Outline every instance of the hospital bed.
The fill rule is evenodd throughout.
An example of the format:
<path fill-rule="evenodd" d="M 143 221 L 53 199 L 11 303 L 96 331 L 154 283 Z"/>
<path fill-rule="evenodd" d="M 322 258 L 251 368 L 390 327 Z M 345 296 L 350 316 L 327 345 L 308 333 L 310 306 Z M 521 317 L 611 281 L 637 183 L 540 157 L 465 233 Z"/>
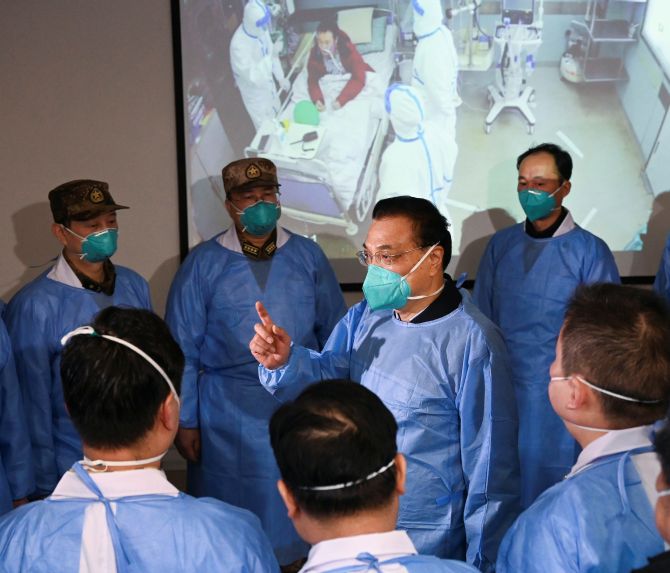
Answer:
<path fill-rule="evenodd" d="M 293 65 L 288 75 L 292 85 L 276 118 L 263 124 L 245 151 L 246 157 L 265 156 L 277 164 L 281 190 L 282 215 L 308 224 L 309 233 L 321 232 L 325 226 L 338 228 L 353 237 L 373 206 L 378 186 L 377 171 L 389 124 L 383 105 L 385 91 L 392 80 L 396 65 L 395 56 L 398 37 L 398 27 L 392 11 L 375 7 L 372 12 L 372 42 L 356 45 L 364 59 L 373 69 L 374 73 L 367 72 L 365 88 L 353 99 L 336 112 L 329 109 L 321 113 L 319 127 L 305 126 L 293 123 L 293 109 L 298 102 L 310 99 L 307 87 L 307 63 L 317 23 L 325 15 L 323 10 L 308 11 L 319 15 L 312 20 L 296 11 L 292 16 L 304 32 L 293 59 Z M 326 76 L 319 82 L 327 102 L 333 101 L 349 78 L 348 73 L 344 76 Z"/>

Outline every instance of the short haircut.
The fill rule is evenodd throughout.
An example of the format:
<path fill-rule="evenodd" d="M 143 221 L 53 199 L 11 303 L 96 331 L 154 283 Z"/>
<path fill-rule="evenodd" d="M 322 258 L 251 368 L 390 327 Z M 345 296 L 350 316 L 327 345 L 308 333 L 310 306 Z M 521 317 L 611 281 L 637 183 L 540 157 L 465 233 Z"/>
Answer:
<path fill-rule="evenodd" d="M 606 417 L 618 427 L 624 428 L 650 423 L 662 418 L 667 409 L 670 396 L 670 311 L 664 300 L 655 293 L 637 288 L 606 283 L 578 287 L 568 306 L 562 331 L 562 367 L 565 375 L 580 374 L 588 381 L 601 388 L 639 400 L 660 400 L 654 404 L 643 404 L 624 400 L 596 392 Z"/>
<path fill-rule="evenodd" d="M 283 405 L 272 417 L 270 423 L 270 439 L 282 478 L 301 509 L 310 515 L 319 518 L 338 517 L 383 507 L 391 502 L 396 483 L 396 469 L 395 465 L 375 477 L 350 487 L 326 491 L 315 491 L 302 488 L 340 484 L 364 478 L 392 461 L 397 452 L 396 441 L 397 425 L 393 416 L 376 395 L 358 383 L 347 380 L 322 381 L 310 386 L 293 402 Z"/>
<path fill-rule="evenodd" d="M 529 149 L 520 155 L 517 159 L 516 168 L 519 169 L 522 162 L 528 156 L 540 153 L 547 153 L 553 156 L 560 179 L 561 183 L 571 178 L 573 167 L 573 163 L 570 154 L 559 146 L 552 143 L 543 143 Z"/>
<path fill-rule="evenodd" d="M 374 207 L 372 217 L 374 221 L 390 217 L 401 216 L 407 217 L 412 221 L 415 241 L 419 247 L 429 247 L 437 243 L 443 248 L 444 252 L 442 263 L 443 271 L 447 268 L 451 258 L 452 250 L 452 240 L 447 220 L 431 202 L 425 199 L 404 195 L 380 200 Z"/>
<path fill-rule="evenodd" d="M 320 33 L 324 33 L 329 31 L 333 34 L 334 38 L 339 34 L 340 30 L 338 24 L 336 15 L 332 15 L 325 18 L 320 21 L 318 25 L 316 30 L 317 34 Z"/>
<path fill-rule="evenodd" d="M 660 463 L 664 481 L 670 485 L 670 417 L 666 416 L 665 422 L 662 428 L 655 433 L 653 440 L 656 453 Z"/>
<path fill-rule="evenodd" d="M 161 374 L 144 358 L 132 350 L 118 343 L 95 335 L 83 334 L 72 337 L 63 350 L 61 362 L 61 374 L 65 402 L 72 420 L 84 443 L 92 447 L 111 449 L 130 446 L 138 442 L 153 427 L 159 408 L 171 391 Z M 97 315 L 92 325 L 96 333 L 114 336 L 131 343 L 145 352 L 161 366 L 179 393 L 184 366 L 184 355 L 163 320 L 148 310 L 108 307 Z"/>

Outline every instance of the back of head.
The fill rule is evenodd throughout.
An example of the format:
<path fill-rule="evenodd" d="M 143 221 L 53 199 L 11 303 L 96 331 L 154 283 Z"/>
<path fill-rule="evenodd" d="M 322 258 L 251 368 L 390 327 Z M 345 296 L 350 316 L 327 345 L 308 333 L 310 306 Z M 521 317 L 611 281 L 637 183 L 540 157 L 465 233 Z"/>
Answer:
<path fill-rule="evenodd" d="M 571 179 L 573 164 L 570 154 L 559 146 L 552 143 L 543 143 L 534 147 L 530 148 L 519 156 L 516 165 L 518 171 L 522 162 L 528 156 L 541 153 L 546 153 L 553 156 L 560 179 L 560 183 Z"/>
<path fill-rule="evenodd" d="M 444 270 L 448 266 L 452 251 L 452 241 L 447 220 L 431 202 L 425 199 L 404 195 L 380 200 L 374 207 L 372 217 L 374 221 L 390 217 L 402 216 L 412 220 L 415 239 L 417 246 L 429 247 L 437 243 L 444 249 L 442 265 Z"/>
<path fill-rule="evenodd" d="M 293 402 L 282 406 L 273 416 L 270 422 L 270 439 L 282 478 L 303 511 L 316 518 L 335 518 L 384 507 L 392 502 L 396 484 L 395 465 L 369 479 L 364 478 L 389 465 L 397 454 L 396 443 L 397 425 L 393 416 L 376 395 L 359 384 L 346 380 L 318 382 L 309 387 Z M 341 487 L 323 490 L 309 489 L 333 485 Z"/>
<path fill-rule="evenodd" d="M 248 0 L 244 8 L 243 19 L 243 24 L 245 29 L 248 33 L 253 34 L 257 31 L 267 29 L 270 23 L 271 15 L 268 8 L 262 0 Z"/>
<path fill-rule="evenodd" d="M 604 414 L 615 428 L 625 428 L 651 423 L 664 416 L 670 396 L 670 310 L 664 300 L 652 292 L 632 287 L 605 283 L 579 287 L 568 306 L 562 331 L 562 365 L 565 375 L 579 374 L 597 387 L 631 398 L 655 403 L 642 403 L 621 399 L 597 392 Z"/>
<path fill-rule="evenodd" d="M 412 0 L 413 12 L 413 30 L 416 36 L 419 37 L 429 34 L 441 25 L 443 20 L 442 6 L 440 0 Z"/>
<path fill-rule="evenodd" d="M 63 350 L 61 362 L 61 373 L 65 402 L 72 420 L 84 443 L 94 448 L 113 449 L 130 446 L 142 439 L 153 426 L 160 406 L 171 391 L 160 373 L 143 357 L 127 347 L 98 335 L 110 335 L 131 343 L 149 355 L 165 372 L 179 393 L 184 366 L 184 356 L 163 320 L 149 310 L 109 307 L 97 314 L 92 326 L 96 334 L 80 334 L 72 337 Z"/>

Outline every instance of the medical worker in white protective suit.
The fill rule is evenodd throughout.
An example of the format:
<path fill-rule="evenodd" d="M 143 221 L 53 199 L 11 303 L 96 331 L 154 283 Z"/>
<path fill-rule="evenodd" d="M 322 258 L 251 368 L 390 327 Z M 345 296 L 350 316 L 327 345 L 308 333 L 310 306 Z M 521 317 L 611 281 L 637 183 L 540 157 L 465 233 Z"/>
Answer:
<path fill-rule="evenodd" d="M 648 559 L 664 550 L 664 542 L 656 527 L 654 509 L 658 494 L 655 485 L 661 468 L 652 447 L 655 424 L 666 413 L 670 394 L 670 311 L 657 294 L 637 288 L 601 283 L 580 287 L 569 304 L 556 348 L 556 358 L 551 366 L 549 392 L 552 406 L 570 433 L 583 448 L 575 464 L 564 479 L 547 490 L 517 519 L 502 542 L 496 567 L 496 573 L 627 573 L 646 564 Z M 547 448 L 552 449 L 552 435 L 544 433 Z"/>
<path fill-rule="evenodd" d="M 402 195 L 377 202 L 373 211 L 373 220 L 358 259 L 368 268 L 363 288 L 365 299 L 351 308 L 335 327 L 321 353 L 290 342 L 292 337 L 257 303 L 257 309 L 262 323 L 255 326 L 256 334 L 249 346 L 261 366 L 258 373 L 263 386 L 280 401 L 290 399 L 315 380 L 350 378 L 377 394 L 398 421 L 397 445 L 407 460 L 407 490 L 400 500 L 398 526 L 408 534 L 419 553 L 466 561 L 482 571 L 492 571 L 501 539 L 517 515 L 520 488 L 517 449 L 517 412 L 507 353 L 500 333 L 471 302 L 468 293 L 459 290 L 445 271 L 451 255 L 451 239 L 446 220 L 428 200 Z"/>
<path fill-rule="evenodd" d="M 275 47 L 272 43 L 269 31 L 271 16 L 269 9 L 261 0 L 251 0 L 245 5 L 242 23 L 235 32 L 231 41 L 230 50 L 231 65 L 236 83 L 240 91 L 243 101 L 256 129 L 267 119 L 272 119 L 279 110 L 280 104 L 278 89 L 273 79 L 276 79 L 281 89 L 288 90 L 290 85 L 284 74 Z"/>
<path fill-rule="evenodd" d="M 74 424 L 82 438 L 84 457 L 62 476 L 49 498 L 25 505 L 0 519 L 0 569 L 5 573 L 43 572 L 56 573 L 141 573 L 194 572 L 279 573 L 278 565 L 258 519 L 250 512 L 210 498 L 198 499 L 177 491 L 160 468 L 160 461 L 172 444 L 178 427 L 180 406 L 179 393 L 185 358 L 165 323 L 149 310 L 109 307 L 99 313 L 92 326 L 79 327 L 62 337 L 62 378 L 64 398 Z"/>
<path fill-rule="evenodd" d="M 434 131 L 441 141 L 445 174 L 445 190 L 449 190 L 458 152 L 456 140 L 456 108 L 462 103 L 457 91 L 458 57 L 451 32 L 442 22 L 443 18 L 442 9 L 440 0 L 412 0 L 413 12 L 413 30 L 418 42 L 413 59 L 413 77 L 412 84 L 421 94 L 426 105 L 426 117 L 425 128 L 427 132 Z"/>
<path fill-rule="evenodd" d="M 379 171 L 380 185 L 378 200 L 407 194 L 429 200 L 449 219 L 445 206 L 446 192 L 444 185 L 443 159 L 439 140 L 424 130 L 424 105 L 420 96 L 413 87 L 395 83 L 388 87 L 385 96 L 385 107 L 395 132 L 395 139 L 386 149 L 382 157 Z"/>

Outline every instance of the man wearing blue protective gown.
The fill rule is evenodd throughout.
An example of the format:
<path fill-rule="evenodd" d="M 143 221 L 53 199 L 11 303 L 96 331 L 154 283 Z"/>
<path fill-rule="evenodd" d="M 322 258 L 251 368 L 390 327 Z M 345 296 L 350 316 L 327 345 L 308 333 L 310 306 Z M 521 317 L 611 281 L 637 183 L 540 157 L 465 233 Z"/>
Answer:
<path fill-rule="evenodd" d="M 212 499 L 196 499 L 179 492 L 160 469 L 160 461 L 173 441 L 179 425 L 179 390 L 185 359 L 164 321 L 147 310 L 110 307 L 99 313 L 93 325 L 80 327 L 65 336 L 61 365 L 64 398 L 83 443 L 84 459 L 75 463 L 47 499 L 29 504 L 0 519 L 0 568 L 7 573 L 31 571 L 104 573 L 220 572 L 278 573 L 278 565 L 257 518 L 251 513 Z"/>
<path fill-rule="evenodd" d="M 373 392 L 349 380 L 330 380 L 311 385 L 293 402 L 283 405 L 272 417 L 270 424 L 270 438 L 282 478 L 278 485 L 289 515 L 301 536 L 312 545 L 309 556 L 300 573 L 318 572 L 393 571 L 457 573 L 478 572 L 474 567 L 462 562 L 418 554 L 406 531 L 396 531 L 399 499 L 405 492 L 406 460 L 397 450 L 396 434 L 398 427 L 393 415 Z"/>
<path fill-rule="evenodd" d="M 498 232 L 491 239 L 482 258 L 476 278 L 473 298 L 483 313 L 501 328 L 511 358 L 519 415 L 519 448 L 523 507 L 527 508 L 541 492 L 562 479 L 574 463 L 580 449 L 551 408 L 547 394 L 549 371 L 566 304 L 575 289 L 579 284 L 606 281 L 619 282 L 619 276 L 613 256 L 602 240 L 575 224 L 570 213 L 561 204 L 570 190 L 572 163 L 569 154 L 553 144 L 543 144 L 522 154 L 517 161 L 519 199 L 528 217 L 526 221 Z M 551 446 L 547 446 L 547 436 L 552 436 Z"/>
<path fill-rule="evenodd" d="M 663 296 L 670 302 L 670 234 L 668 236 L 665 247 L 654 284 L 654 290 Z"/>
<path fill-rule="evenodd" d="M 186 356 L 186 369 L 183 383 L 181 425 L 177 445 L 189 461 L 188 488 L 193 495 L 214 497 L 252 511 L 258 515 L 281 563 L 289 563 L 306 555 L 307 549 L 291 525 L 276 488 L 278 474 L 267 435 L 267 423 L 279 402 L 264 390 L 258 380 L 256 363 L 248 348 L 256 318 L 254 303 L 260 299 L 284 320 L 295 341 L 315 349 L 320 348 L 345 310 L 344 301 L 334 274 L 324 254 L 314 242 L 288 232 L 275 224 L 279 213 L 276 168 L 268 159 L 237 160 L 223 169 L 223 180 L 227 195 L 226 205 L 235 225 L 229 230 L 197 247 L 186 259 L 176 276 L 169 294 L 166 319 Z"/>
<path fill-rule="evenodd" d="M 30 443 L 19 385 L 17 378 L 10 340 L 3 321 L 4 302 L 0 300 L 0 515 L 10 511 L 13 507 L 27 501 L 27 496 L 34 491 L 34 479 Z"/>
<path fill-rule="evenodd" d="M 426 199 L 403 196 L 378 201 L 363 250 L 358 254 L 368 270 L 363 289 L 366 300 L 352 307 L 335 328 L 321 353 L 296 344 L 273 317 L 258 305 L 262 322 L 249 346 L 261 364 L 260 377 L 265 387 L 278 399 L 289 399 L 312 381 L 331 378 L 351 378 L 376 393 L 398 421 L 398 449 L 407 459 L 407 494 L 401 498 L 398 526 L 406 530 L 420 553 L 465 560 L 482 570 L 491 570 L 501 538 L 518 513 L 519 482 L 517 448 L 517 416 L 507 354 L 498 330 L 443 273 L 451 256 L 451 239 L 445 217 Z"/>
<path fill-rule="evenodd" d="M 37 496 L 49 494 L 57 484 L 59 479 L 81 456 L 81 442 L 64 406 L 59 372 L 60 338 L 71 329 L 89 322 L 100 310 L 112 305 L 151 308 L 148 284 L 140 275 L 126 268 L 113 265 L 109 258 L 115 253 L 118 230 L 115 210 L 127 208 L 115 203 L 110 194 L 107 183 L 90 180 L 76 180 L 61 185 L 50 192 L 49 196 L 54 222 L 51 229 L 64 248 L 53 267 L 22 288 L 7 305 L 5 319 L 13 347 L 17 372 L 22 391 L 32 446 Z"/>
<path fill-rule="evenodd" d="M 652 449 L 653 424 L 667 411 L 670 394 L 670 313 L 660 297 L 649 291 L 612 284 L 581 286 L 568 306 L 551 370 L 550 397 L 553 408 L 582 448 L 578 460 L 564 480 L 544 492 L 519 518 L 506 535 L 500 548 L 496 571 L 500 573 L 563 573 L 567 572 L 626 573 L 647 563 L 647 559 L 663 551 L 663 540 L 656 529 L 653 508 L 658 495 L 654 486 L 661 467 Z M 552 436 L 544 435 L 548 447 L 552 446 Z"/>

